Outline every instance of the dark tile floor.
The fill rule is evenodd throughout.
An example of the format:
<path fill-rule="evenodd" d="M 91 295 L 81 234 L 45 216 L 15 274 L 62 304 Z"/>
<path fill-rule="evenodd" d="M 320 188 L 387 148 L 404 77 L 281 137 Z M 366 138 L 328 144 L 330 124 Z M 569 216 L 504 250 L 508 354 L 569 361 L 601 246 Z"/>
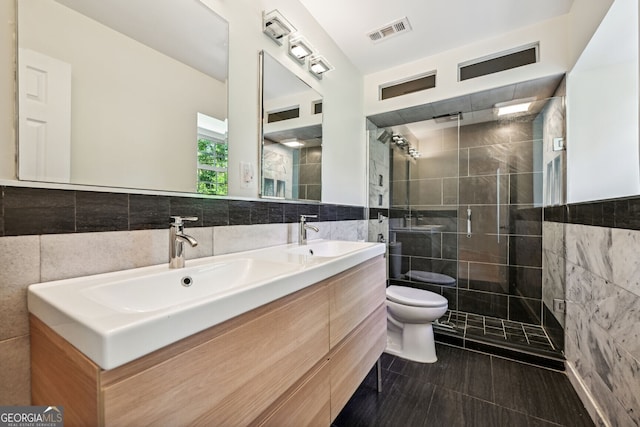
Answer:
<path fill-rule="evenodd" d="M 373 426 L 411 427 L 415 426 L 508 427 L 532 426 L 539 427 L 564 426 L 577 427 L 594 425 L 564 373 L 533 366 L 490 355 L 441 344 L 437 344 L 438 361 L 433 364 L 422 364 L 408 361 L 386 354 L 382 356 L 383 391 L 379 394 L 376 389 L 376 369 L 372 370 L 334 422 L 332 427 Z"/>

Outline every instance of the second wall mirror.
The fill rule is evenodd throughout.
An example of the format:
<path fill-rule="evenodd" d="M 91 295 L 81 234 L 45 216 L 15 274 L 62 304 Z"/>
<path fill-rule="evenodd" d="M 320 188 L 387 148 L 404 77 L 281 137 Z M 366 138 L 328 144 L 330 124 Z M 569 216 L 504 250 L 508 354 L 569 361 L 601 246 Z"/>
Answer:
<path fill-rule="evenodd" d="M 262 69 L 261 88 L 262 103 L 261 174 L 261 196 L 267 198 L 322 201 L 322 96 L 302 80 L 263 50 L 260 55 Z"/>

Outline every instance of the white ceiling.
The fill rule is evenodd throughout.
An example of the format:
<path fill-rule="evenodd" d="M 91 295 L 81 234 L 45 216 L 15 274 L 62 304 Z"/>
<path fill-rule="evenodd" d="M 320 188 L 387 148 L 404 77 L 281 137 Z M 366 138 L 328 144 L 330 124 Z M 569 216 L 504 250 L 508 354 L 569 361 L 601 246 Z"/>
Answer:
<path fill-rule="evenodd" d="M 221 81 L 225 81 L 227 77 L 228 61 L 228 23 L 206 6 L 197 0 L 184 0 L 180 2 L 173 0 L 55 0 L 58 2 L 117 31 Z"/>
<path fill-rule="evenodd" d="M 528 26 L 568 13 L 574 0 L 346 0 L 299 0 L 308 10 L 361 72 L 368 74 L 412 61 Z M 385 39 L 377 44 L 369 40 L 368 33 L 404 17 L 409 19 L 412 30 Z"/>

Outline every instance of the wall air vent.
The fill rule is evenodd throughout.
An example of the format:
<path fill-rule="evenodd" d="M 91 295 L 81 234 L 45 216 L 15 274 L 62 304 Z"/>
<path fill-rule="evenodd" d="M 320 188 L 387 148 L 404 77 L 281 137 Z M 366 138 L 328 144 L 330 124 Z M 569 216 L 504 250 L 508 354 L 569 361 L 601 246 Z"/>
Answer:
<path fill-rule="evenodd" d="M 436 85 L 436 71 L 432 71 L 430 72 L 399 81 L 382 85 L 379 88 L 379 99 L 383 100 L 408 94 L 428 89 L 434 88 Z"/>
<path fill-rule="evenodd" d="M 539 43 L 537 42 L 532 44 L 512 49 L 462 63 L 458 65 L 458 80 L 462 81 L 499 72 L 539 62 Z"/>
<path fill-rule="evenodd" d="M 384 26 L 380 28 L 369 32 L 367 35 L 372 42 L 377 43 L 396 35 L 410 31 L 411 31 L 411 26 L 408 20 L 409 19 L 405 17 Z"/>

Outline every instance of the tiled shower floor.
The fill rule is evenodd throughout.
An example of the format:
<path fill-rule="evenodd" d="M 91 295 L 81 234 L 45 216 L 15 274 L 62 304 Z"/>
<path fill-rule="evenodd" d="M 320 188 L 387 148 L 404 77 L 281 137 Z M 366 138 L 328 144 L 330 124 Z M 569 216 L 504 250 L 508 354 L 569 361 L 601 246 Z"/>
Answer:
<path fill-rule="evenodd" d="M 546 363 L 538 363 L 534 360 L 530 360 L 532 356 L 541 356 L 533 359 L 545 358 L 554 361 L 560 361 L 563 357 L 561 349 L 556 348 L 546 332 L 541 326 L 457 311 L 449 310 L 438 322 L 433 324 L 437 340 L 460 346 L 479 349 L 490 353 L 490 348 L 498 349 L 492 353 L 504 354 L 505 351 L 509 352 L 508 356 L 533 363 L 546 365 Z M 445 327 L 445 325 L 455 325 L 454 329 Z"/>

